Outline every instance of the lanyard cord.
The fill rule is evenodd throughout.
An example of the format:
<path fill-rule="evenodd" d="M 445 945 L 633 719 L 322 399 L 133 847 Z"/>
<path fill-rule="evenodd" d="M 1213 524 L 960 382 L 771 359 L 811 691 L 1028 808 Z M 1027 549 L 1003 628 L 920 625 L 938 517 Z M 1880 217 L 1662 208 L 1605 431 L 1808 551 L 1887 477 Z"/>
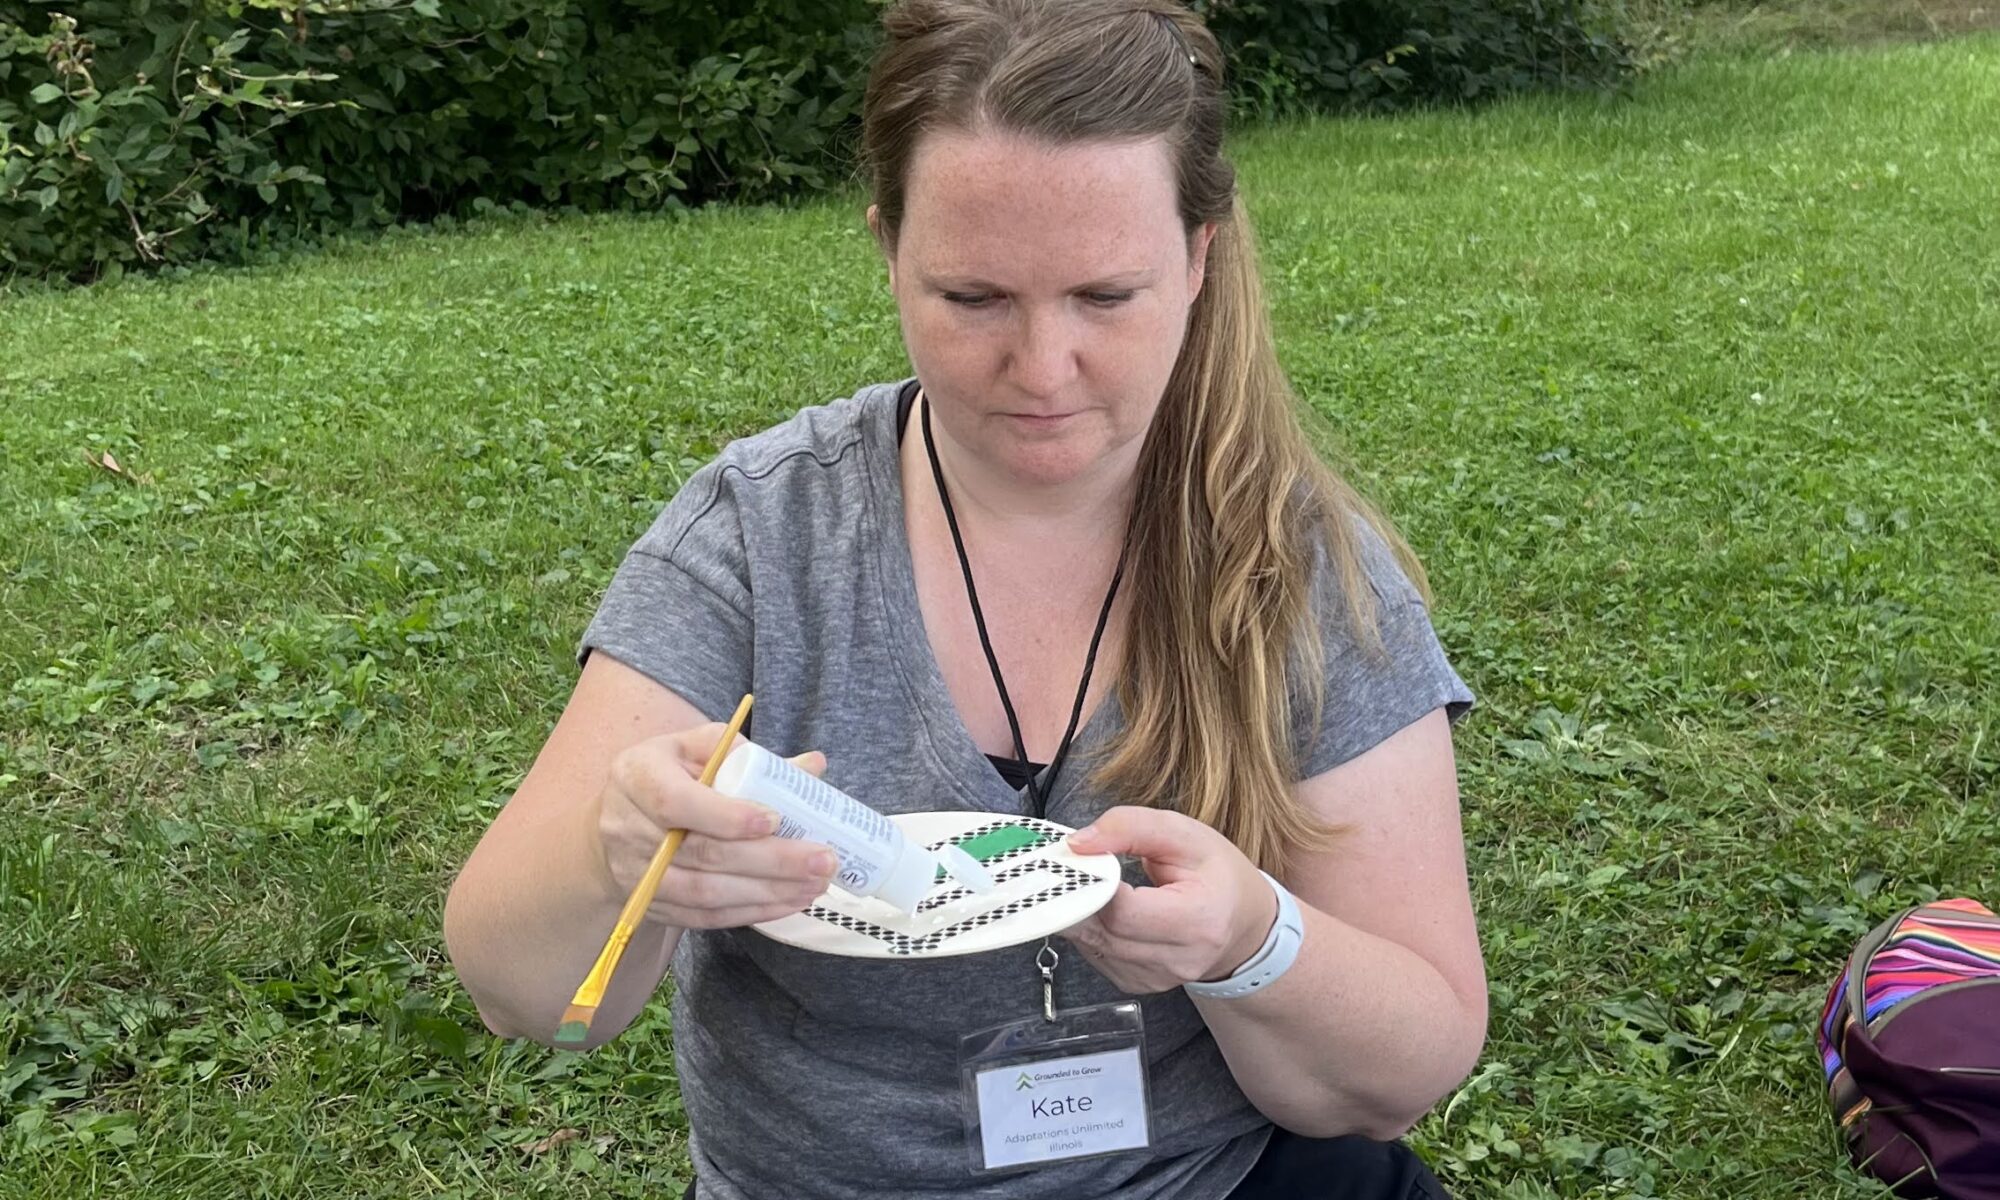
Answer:
<path fill-rule="evenodd" d="M 1030 763 L 1017 716 L 992 645 L 974 581 L 973 574 L 932 435 L 928 396 L 920 396 L 922 431 L 935 482 L 950 529 L 979 638 L 1011 732 L 1017 756 L 1024 767 Z M 1097 656 L 1122 577 L 1130 542 L 1129 527 L 1116 569 L 1096 623 L 1066 731 L 1039 787 L 1035 778 L 1030 777 L 1027 786 L 1035 817 L 1045 818 L 1057 778 L 1071 748 L 1077 730 Z"/>

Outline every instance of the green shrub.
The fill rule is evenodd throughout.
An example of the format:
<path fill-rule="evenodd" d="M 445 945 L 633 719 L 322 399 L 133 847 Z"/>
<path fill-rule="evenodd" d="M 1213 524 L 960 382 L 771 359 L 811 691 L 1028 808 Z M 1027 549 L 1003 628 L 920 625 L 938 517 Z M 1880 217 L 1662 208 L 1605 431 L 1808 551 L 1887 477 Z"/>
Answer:
<path fill-rule="evenodd" d="M 269 127 L 297 117 L 308 105 L 296 97 L 309 74 L 271 69 L 240 57 L 252 35 L 249 29 L 204 30 L 205 21 L 177 28 L 137 3 L 129 21 L 89 26 L 64 13 L 49 14 L 41 36 L 26 31 L 27 13 L 0 9 L 0 260 L 11 266 L 76 272 L 105 260 L 161 260 L 227 211 L 221 192 L 232 186 L 275 200 L 279 186 L 322 180 L 302 166 L 282 164 L 272 155 Z M 84 20 L 100 15 L 88 10 L 113 6 L 85 4 Z"/>
<path fill-rule="evenodd" d="M 206 254 L 236 256 L 260 241 L 470 210 L 476 201 L 658 208 L 722 198 L 758 199 L 824 183 L 857 99 L 874 19 L 868 0 L 767 0 L 731 16 L 700 0 L 86 0 L 58 13 L 41 3 L 0 0 L 0 268 L 84 275 Z"/>
<path fill-rule="evenodd" d="M 85 277 L 197 257 L 242 258 L 267 243 L 514 204 L 655 209 L 722 199 L 758 200 L 825 186 L 842 168 L 882 0 L 282 0 L 74 0 L 0 0 L 0 271 Z M 1624 51 L 1586 0 L 1196 0 L 1230 51 L 1239 107 L 1250 113 L 1385 107 L 1427 99 L 1466 100 L 1530 87 L 1601 85 L 1627 68 Z"/>
<path fill-rule="evenodd" d="M 1206 0 L 1197 4 L 1229 51 L 1240 108 L 1265 112 L 1377 109 L 1425 101 L 1463 102 L 1509 92 L 1548 87 L 1601 87 L 1619 80 L 1631 64 L 1613 26 L 1612 13 L 1592 0 Z"/>

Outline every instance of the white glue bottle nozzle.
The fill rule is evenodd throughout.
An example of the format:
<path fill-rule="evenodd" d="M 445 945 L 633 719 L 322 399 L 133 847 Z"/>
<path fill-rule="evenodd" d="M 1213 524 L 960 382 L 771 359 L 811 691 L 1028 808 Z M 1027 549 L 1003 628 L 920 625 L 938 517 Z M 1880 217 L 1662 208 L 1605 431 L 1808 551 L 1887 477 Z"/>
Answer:
<path fill-rule="evenodd" d="M 996 882 L 990 873 L 963 848 L 955 844 L 947 844 L 939 849 L 938 858 L 944 869 L 963 886 L 975 893 L 989 893 L 996 886 Z"/>

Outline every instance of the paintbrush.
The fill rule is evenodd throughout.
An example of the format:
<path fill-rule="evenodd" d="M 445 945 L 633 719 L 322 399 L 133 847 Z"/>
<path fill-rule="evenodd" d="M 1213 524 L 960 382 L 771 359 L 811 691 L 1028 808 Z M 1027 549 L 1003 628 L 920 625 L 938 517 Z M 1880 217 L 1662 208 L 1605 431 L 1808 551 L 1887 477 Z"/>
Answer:
<path fill-rule="evenodd" d="M 644 874 L 627 899 L 615 925 L 595 963 L 565 1010 L 553 1044 L 576 1049 L 587 1041 L 589 1029 L 627 944 L 645 916 L 671 861 L 687 831 L 674 828 L 667 833 Z M 728 723 L 699 779 L 702 786 L 712 786 L 719 770 L 749 714 L 753 697 L 746 693 Z"/>

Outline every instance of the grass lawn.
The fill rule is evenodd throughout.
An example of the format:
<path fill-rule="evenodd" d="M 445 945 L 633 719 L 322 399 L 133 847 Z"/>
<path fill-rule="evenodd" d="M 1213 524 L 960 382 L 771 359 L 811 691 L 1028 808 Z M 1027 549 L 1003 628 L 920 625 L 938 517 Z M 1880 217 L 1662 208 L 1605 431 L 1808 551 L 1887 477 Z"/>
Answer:
<path fill-rule="evenodd" d="M 1691 48 L 1748 50 L 1781 54 L 1800 49 L 1926 40 L 2000 29 L 2000 0 L 1623 0 L 1621 5 L 1646 58 L 1677 53 Z"/>
<path fill-rule="evenodd" d="M 1458 735 L 1472 863 L 1494 991 L 1484 1065 L 1414 1136 L 1465 1198 L 1876 1196 L 1838 1161 L 1810 1036 L 1824 990 L 1854 938 L 1904 904 L 2000 891 L 2000 123 L 2000 37 L 1867 51 L 1693 60 L 1616 99 L 1542 98 L 1481 111 L 1265 130 L 1239 147 L 1289 368 L 1432 570 L 1442 638 L 1485 703 Z M 273 267 L 0 300 L 0 1196 L 675 1196 L 686 1138 L 661 1007 L 603 1051 L 574 1057 L 487 1037 L 440 954 L 442 889 L 549 729 L 574 675 L 569 651 L 619 556 L 685 476 L 726 440 L 904 368 L 892 312 L 853 201 L 672 220 L 517 221 L 391 238 Z M 84 459 L 110 451 L 134 483 Z"/>

